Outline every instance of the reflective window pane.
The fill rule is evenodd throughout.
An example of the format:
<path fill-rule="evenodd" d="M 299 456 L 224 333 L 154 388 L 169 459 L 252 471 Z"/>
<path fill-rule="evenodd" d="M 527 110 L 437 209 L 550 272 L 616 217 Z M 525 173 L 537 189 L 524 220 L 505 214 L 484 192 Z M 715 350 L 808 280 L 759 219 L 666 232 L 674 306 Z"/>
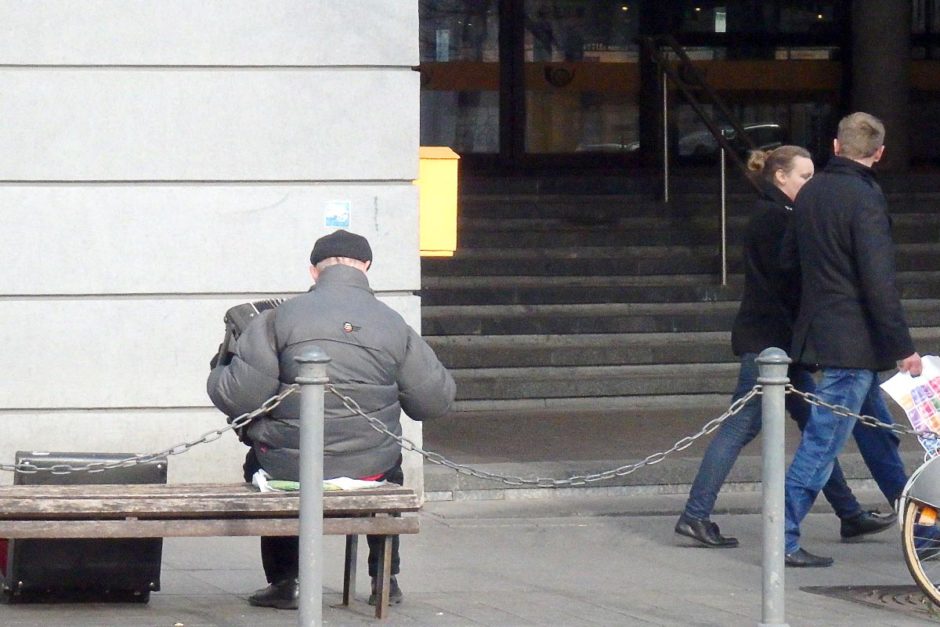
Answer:
<path fill-rule="evenodd" d="M 525 150 L 533 154 L 583 152 L 632 152 L 638 149 L 638 70 L 639 50 L 636 38 L 639 32 L 639 3 L 634 1 L 592 0 L 526 0 L 525 5 L 525 93 L 526 111 Z"/>
<path fill-rule="evenodd" d="M 419 6 L 420 28 L 420 55 L 422 67 L 421 123 L 420 140 L 422 145 L 449 146 L 459 153 L 497 153 L 499 149 L 499 17 L 497 0 L 422 0 Z"/>

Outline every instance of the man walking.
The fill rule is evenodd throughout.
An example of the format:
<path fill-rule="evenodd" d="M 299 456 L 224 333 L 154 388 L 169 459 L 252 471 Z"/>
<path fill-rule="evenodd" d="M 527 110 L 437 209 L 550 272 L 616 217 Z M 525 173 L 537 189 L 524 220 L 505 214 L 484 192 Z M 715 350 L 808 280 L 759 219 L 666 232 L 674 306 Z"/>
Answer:
<path fill-rule="evenodd" d="M 795 201 L 792 236 L 783 252 L 784 263 L 799 263 L 802 275 L 802 295 L 800 311 L 795 326 L 791 354 L 796 362 L 822 370 L 816 394 L 827 403 L 843 406 L 856 415 L 866 401 L 878 408 L 879 420 L 892 421 L 881 397 L 877 372 L 895 367 L 916 376 L 921 372 L 921 358 L 915 350 L 905 321 L 895 277 L 894 252 L 886 201 L 871 167 L 883 157 L 885 129 L 881 121 L 867 113 L 853 113 L 840 121 L 833 157 L 824 170 L 805 185 Z M 832 471 L 834 462 L 857 421 L 835 415 L 832 410 L 815 405 L 786 477 L 785 549 L 787 566 L 829 566 L 833 559 L 814 555 L 800 547 L 800 525 Z"/>

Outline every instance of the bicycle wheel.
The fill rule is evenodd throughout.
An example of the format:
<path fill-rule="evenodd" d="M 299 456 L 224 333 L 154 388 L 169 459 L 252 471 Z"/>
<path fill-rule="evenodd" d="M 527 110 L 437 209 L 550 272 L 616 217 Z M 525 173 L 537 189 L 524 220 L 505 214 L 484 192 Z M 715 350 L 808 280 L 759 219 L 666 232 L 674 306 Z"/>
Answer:
<path fill-rule="evenodd" d="M 938 526 L 938 509 L 909 499 L 903 512 L 902 525 L 902 549 L 907 566 L 916 584 L 927 597 L 936 605 L 940 606 L 940 526 Z"/>

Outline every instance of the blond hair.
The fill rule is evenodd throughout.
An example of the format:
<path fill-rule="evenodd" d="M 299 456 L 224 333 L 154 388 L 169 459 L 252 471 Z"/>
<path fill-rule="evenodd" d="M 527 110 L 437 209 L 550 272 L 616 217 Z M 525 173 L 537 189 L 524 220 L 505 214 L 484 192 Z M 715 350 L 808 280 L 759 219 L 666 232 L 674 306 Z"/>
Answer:
<path fill-rule="evenodd" d="M 884 124 L 876 117 L 870 114 L 862 112 L 857 112 L 844 117 L 838 125 L 837 137 L 839 144 L 840 155 L 849 159 L 865 159 L 873 156 L 884 143 L 885 133 Z"/>
<path fill-rule="evenodd" d="M 775 149 L 764 151 L 759 150 L 751 151 L 747 162 L 747 166 L 750 176 L 755 179 L 762 180 L 769 184 L 775 184 L 774 177 L 777 171 L 781 170 L 787 175 L 795 168 L 795 159 L 798 157 L 811 158 L 810 153 L 802 147 L 791 145 L 784 145 Z"/>

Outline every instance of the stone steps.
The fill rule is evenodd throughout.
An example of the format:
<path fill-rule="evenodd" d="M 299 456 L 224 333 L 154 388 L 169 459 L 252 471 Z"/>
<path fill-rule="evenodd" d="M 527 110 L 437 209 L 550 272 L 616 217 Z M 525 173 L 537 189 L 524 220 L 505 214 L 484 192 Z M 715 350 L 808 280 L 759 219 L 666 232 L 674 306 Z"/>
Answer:
<path fill-rule="evenodd" d="M 648 403 L 653 396 L 673 404 L 681 397 L 696 398 L 700 395 L 730 395 L 736 384 L 739 362 L 730 349 L 730 332 L 697 332 L 684 334 L 666 333 L 641 333 L 552 336 L 452 336 L 427 339 L 437 354 L 451 371 L 458 385 L 458 410 L 471 410 L 546 406 L 587 398 L 625 406 L 635 405 L 642 398 Z M 936 327 L 914 328 L 912 332 L 919 350 L 925 354 L 940 354 L 940 331 Z M 496 362 L 501 367 L 487 367 Z"/>
<path fill-rule="evenodd" d="M 515 224 L 501 225 L 497 228 L 484 226 L 461 228 L 458 235 L 458 249 L 499 248 L 509 249 L 528 248 L 580 247 L 584 248 L 628 246 L 713 246 L 716 251 L 720 241 L 719 218 L 688 220 L 686 224 L 671 224 L 664 222 L 648 225 L 595 225 L 587 227 L 573 227 L 569 225 L 535 224 Z M 901 216 L 894 216 L 893 231 L 896 241 L 910 243 L 931 243 L 940 241 L 940 214 L 936 220 L 924 219 L 913 215 L 904 220 Z M 740 243 L 747 220 L 730 218 L 727 239 L 729 244 Z"/>
<path fill-rule="evenodd" d="M 545 193 L 562 185 L 559 181 L 507 181 L 470 183 L 462 191 L 457 251 L 454 257 L 422 261 L 422 332 L 458 382 L 458 410 L 465 411 L 615 407 L 629 408 L 718 407 L 727 403 L 736 381 L 738 364 L 730 349 L 730 331 L 744 283 L 740 271 L 740 241 L 754 195 L 746 185 L 734 184 L 728 198 L 728 285 L 719 285 L 719 222 L 717 196 L 709 191 L 714 179 L 677 193 L 669 206 L 655 201 L 650 187 L 623 190 L 633 184 L 607 180 L 596 186 L 568 179 L 567 183 L 582 193 Z M 897 264 L 907 318 L 922 353 L 940 353 L 940 211 L 940 197 L 921 179 L 907 188 L 894 182 L 890 200 L 895 238 L 899 243 Z"/>
<path fill-rule="evenodd" d="M 523 305 L 440 306 L 423 308 L 422 332 L 430 341 L 434 336 L 499 335 L 553 335 L 557 337 L 567 334 L 667 333 L 728 331 L 738 307 L 736 300 L 695 303 L 658 303 Z"/>
<path fill-rule="evenodd" d="M 728 287 L 712 284 L 684 282 L 653 284 L 635 283 L 630 277 L 616 276 L 583 276 L 577 277 L 539 276 L 511 277 L 480 277 L 483 281 L 475 282 L 463 277 L 438 277 L 433 281 L 424 280 L 421 293 L 423 306 L 458 305 L 521 305 L 612 303 L 660 303 L 665 302 L 700 303 L 740 299 L 740 289 L 730 282 Z M 898 273 L 902 299 L 940 299 L 940 271 L 909 271 Z"/>
<path fill-rule="evenodd" d="M 451 370 L 460 388 L 459 401 L 483 400 L 488 401 L 516 400 L 520 398 L 535 399 L 595 398 L 664 395 L 675 395 L 680 389 L 682 394 L 726 394 L 731 390 L 738 371 L 738 364 L 731 362 L 717 363 L 688 363 L 680 368 L 673 364 L 598 366 L 575 366 L 560 368 L 521 367 L 456 369 Z"/>
<path fill-rule="evenodd" d="M 456 276 L 589 276 L 701 274 L 717 274 L 720 269 L 720 260 L 713 245 L 673 245 L 647 246 L 631 245 L 630 246 L 560 247 L 549 249 L 530 247 L 508 248 L 477 248 L 459 252 L 452 258 L 427 259 L 423 263 L 424 271 L 437 277 Z M 940 271 L 940 256 L 933 254 L 936 244 L 910 243 L 897 246 L 896 265 L 899 271 L 912 270 Z M 727 248 L 728 272 L 736 273 L 742 270 L 741 246 L 733 244 Z"/>
<path fill-rule="evenodd" d="M 570 367 L 622 365 L 641 365 L 737 362 L 731 350 L 731 333 L 726 331 L 688 333 L 611 333 L 543 335 L 465 335 L 429 336 L 427 340 L 441 360 L 450 368 L 465 370 L 490 367 L 494 363 L 506 368 L 539 368 L 552 369 Z M 937 354 L 940 349 L 940 328 L 930 327 L 912 327 L 912 334 L 920 350 L 927 354 Z"/>

